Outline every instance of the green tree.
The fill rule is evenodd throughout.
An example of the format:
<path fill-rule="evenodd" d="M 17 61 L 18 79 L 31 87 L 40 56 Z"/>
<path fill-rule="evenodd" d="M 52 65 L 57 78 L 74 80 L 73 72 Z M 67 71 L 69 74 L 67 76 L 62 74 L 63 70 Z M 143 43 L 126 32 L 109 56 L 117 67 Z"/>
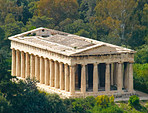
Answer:
<path fill-rule="evenodd" d="M 5 23 L 5 19 L 8 14 L 10 13 L 14 16 L 16 21 L 19 20 L 20 17 L 22 13 L 22 7 L 18 7 L 16 3 L 14 2 L 16 1 L 6 0 L 0 0 L 0 25 L 3 25 Z"/>
<path fill-rule="evenodd" d="M 95 26 L 99 28 L 97 31 L 98 32 L 97 35 L 100 36 L 102 36 L 99 34 L 104 32 L 104 35 L 107 35 L 114 38 L 115 37 L 116 37 L 121 40 L 120 44 L 127 44 L 127 41 L 129 37 L 132 32 L 133 26 L 134 28 L 137 21 L 134 21 L 135 17 L 132 21 L 131 18 L 132 14 L 137 5 L 135 1 L 135 0 L 102 0 L 98 0 L 95 9 L 96 13 L 96 17 L 92 18 L 92 22 L 93 22 Z"/>
<path fill-rule="evenodd" d="M 12 104 L 11 106 L 10 102 L 7 101 L 5 97 L 2 96 L 2 94 L 0 94 L 0 113 L 11 113 L 9 112 L 13 113 L 12 108 Z"/>
<path fill-rule="evenodd" d="M 49 18 L 45 16 L 38 17 L 40 16 L 35 16 L 32 18 L 28 20 L 30 21 L 28 21 L 26 26 L 29 30 L 32 26 L 36 27 L 34 28 L 43 27 L 53 28 L 54 26 L 54 22 L 52 18 Z"/>
<path fill-rule="evenodd" d="M 66 19 L 67 18 L 74 19 L 78 17 L 78 4 L 76 0 L 41 0 L 37 3 L 38 15 L 41 16 L 46 16 L 50 18 L 53 18 L 55 21 L 56 26 L 59 22 L 60 22 Z"/>

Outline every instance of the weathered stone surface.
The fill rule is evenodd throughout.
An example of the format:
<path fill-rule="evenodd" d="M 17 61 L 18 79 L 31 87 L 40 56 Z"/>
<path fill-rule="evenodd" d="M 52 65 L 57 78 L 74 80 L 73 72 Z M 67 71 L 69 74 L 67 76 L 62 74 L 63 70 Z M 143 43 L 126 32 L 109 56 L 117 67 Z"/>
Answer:
<path fill-rule="evenodd" d="M 133 69 L 132 64 L 134 61 L 134 55 L 135 51 L 125 48 L 106 43 L 86 38 L 66 33 L 54 30 L 43 28 L 40 28 L 10 37 L 11 42 L 12 56 L 12 75 L 15 76 L 25 78 L 29 77 L 34 78 L 34 77 L 40 82 L 39 85 L 48 87 L 51 92 L 57 93 L 65 97 L 81 97 L 103 95 L 126 95 L 134 93 L 133 86 Z M 29 36 L 34 35 L 36 36 Z"/>

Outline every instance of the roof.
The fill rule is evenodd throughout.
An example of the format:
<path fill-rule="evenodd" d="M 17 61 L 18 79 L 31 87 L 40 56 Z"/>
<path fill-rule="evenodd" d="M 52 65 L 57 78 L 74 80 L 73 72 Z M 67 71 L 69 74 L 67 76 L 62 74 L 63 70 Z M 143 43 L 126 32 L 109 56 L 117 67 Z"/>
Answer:
<path fill-rule="evenodd" d="M 10 37 L 9 36 L 9 40 L 15 41 L 21 43 L 26 44 L 39 48 L 45 49 L 49 51 L 64 55 L 69 56 L 75 56 L 94 55 L 107 54 L 132 53 L 136 53 L 133 50 L 125 48 L 107 43 L 83 37 L 67 33 L 62 32 L 60 31 L 44 28 L 40 27 L 42 28 L 39 28 L 26 32 Z"/>

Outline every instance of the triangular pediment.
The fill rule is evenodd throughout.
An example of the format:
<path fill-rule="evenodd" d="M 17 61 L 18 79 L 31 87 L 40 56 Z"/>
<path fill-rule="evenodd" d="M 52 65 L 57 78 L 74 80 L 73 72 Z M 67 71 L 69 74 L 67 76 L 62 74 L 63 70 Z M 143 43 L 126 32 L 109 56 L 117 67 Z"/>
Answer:
<path fill-rule="evenodd" d="M 89 49 L 79 52 L 78 52 L 72 55 L 76 56 L 79 55 L 77 56 L 82 55 L 95 55 L 104 54 L 108 54 L 117 52 L 116 48 L 115 47 L 105 46 L 107 45 L 103 45 L 101 46 Z"/>

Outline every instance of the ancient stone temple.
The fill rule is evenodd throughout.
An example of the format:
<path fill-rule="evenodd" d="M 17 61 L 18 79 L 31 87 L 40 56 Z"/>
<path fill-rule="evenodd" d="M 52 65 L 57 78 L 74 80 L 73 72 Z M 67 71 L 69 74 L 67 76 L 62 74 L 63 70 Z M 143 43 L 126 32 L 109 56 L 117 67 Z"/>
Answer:
<path fill-rule="evenodd" d="M 134 55 L 135 51 L 125 48 L 106 43 L 74 35 L 54 30 L 43 28 L 39 28 L 34 30 L 10 37 L 8 38 L 11 40 L 12 58 L 12 75 L 18 77 L 25 78 L 29 77 L 31 78 L 35 78 L 41 83 L 39 84 L 44 84 L 48 86 L 54 92 L 63 95 L 67 97 L 84 97 L 94 95 L 92 96 L 103 95 L 131 94 L 134 92 L 133 87 L 133 69 Z"/>

